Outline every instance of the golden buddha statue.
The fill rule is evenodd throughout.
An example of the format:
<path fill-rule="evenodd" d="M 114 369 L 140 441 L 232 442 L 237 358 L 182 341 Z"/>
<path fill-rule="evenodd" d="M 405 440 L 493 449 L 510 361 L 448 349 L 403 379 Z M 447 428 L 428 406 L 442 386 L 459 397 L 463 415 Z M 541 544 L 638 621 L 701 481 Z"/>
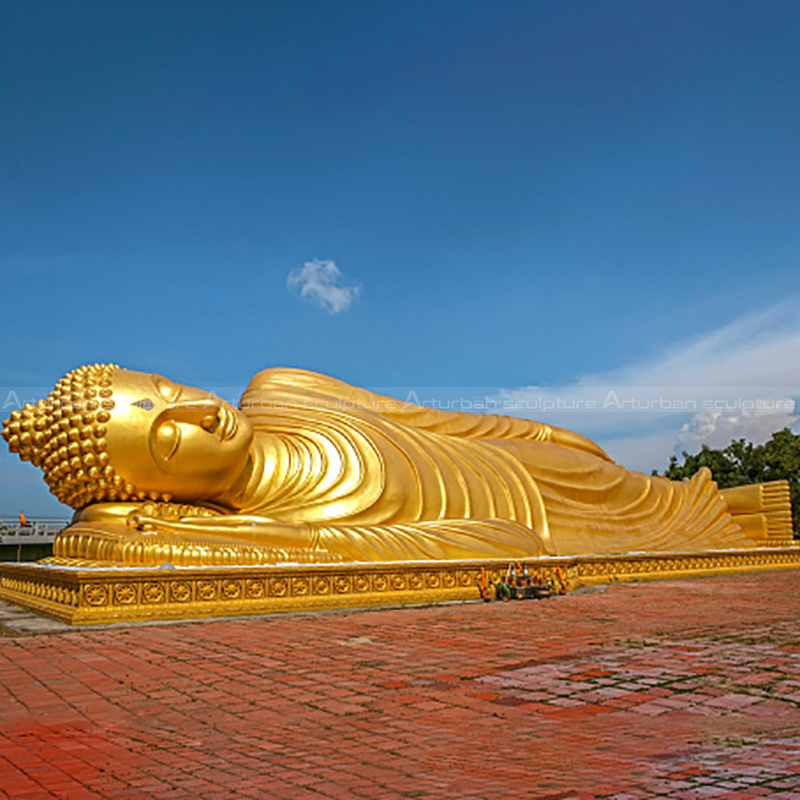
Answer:
<path fill-rule="evenodd" d="M 628 471 L 613 462 L 598 445 L 575 433 L 540 423 L 502 416 L 439 411 L 371 393 L 326 376 L 298 369 L 268 369 L 253 377 L 237 408 L 206 392 L 175 383 L 161 376 L 96 364 L 69 372 L 46 398 L 12 413 L 2 432 L 11 450 L 41 469 L 53 495 L 76 510 L 72 525 L 59 536 L 54 547 L 54 563 L 156 565 L 305 563 L 490 558 L 518 559 L 533 556 L 722 549 L 787 543 L 792 537 L 788 484 L 776 483 L 719 491 L 707 469 L 681 483 Z"/>

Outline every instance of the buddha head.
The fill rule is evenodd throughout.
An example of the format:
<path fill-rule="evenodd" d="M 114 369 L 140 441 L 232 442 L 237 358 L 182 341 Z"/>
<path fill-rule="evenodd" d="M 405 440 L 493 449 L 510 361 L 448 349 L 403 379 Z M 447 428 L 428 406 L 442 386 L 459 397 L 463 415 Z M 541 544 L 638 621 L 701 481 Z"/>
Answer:
<path fill-rule="evenodd" d="M 213 501 L 233 487 L 245 469 L 253 436 L 252 425 L 246 416 L 220 398 L 198 389 L 177 384 L 162 376 L 122 369 L 114 365 L 95 364 L 72 371 L 59 382 L 47 398 L 14 411 L 3 424 L 3 434 L 12 452 L 42 468 L 50 490 L 59 500 L 76 509 L 98 502 L 140 501 L 144 500 Z"/>

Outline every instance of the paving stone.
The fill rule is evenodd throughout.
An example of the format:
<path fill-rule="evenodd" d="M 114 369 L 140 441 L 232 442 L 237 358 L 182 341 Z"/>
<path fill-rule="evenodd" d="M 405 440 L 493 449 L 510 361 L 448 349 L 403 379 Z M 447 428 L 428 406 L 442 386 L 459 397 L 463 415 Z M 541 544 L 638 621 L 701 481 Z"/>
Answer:
<path fill-rule="evenodd" d="M 75 629 L 5 605 L 0 610 L 0 797 L 243 797 L 435 799 L 457 797 L 648 800 L 653 797 L 800 797 L 800 572 L 779 573 L 617 586 L 538 601 L 287 615 L 211 621 L 102 626 Z"/>

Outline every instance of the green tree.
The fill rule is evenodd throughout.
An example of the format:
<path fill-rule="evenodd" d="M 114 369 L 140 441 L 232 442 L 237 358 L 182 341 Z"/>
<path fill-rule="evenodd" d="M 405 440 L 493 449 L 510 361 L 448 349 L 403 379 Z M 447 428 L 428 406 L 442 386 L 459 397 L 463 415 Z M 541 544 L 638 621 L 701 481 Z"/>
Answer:
<path fill-rule="evenodd" d="M 800 530 L 800 436 L 786 428 L 777 432 L 764 445 L 756 445 L 743 439 L 734 440 L 724 450 L 715 450 L 704 444 L 698 454 L 682 453 L 682 462 L 674 455 L 670 457 L 669 465 L 664 474 L 668 479 L 679 480 L 692 477 L 703 465 L 710 469 L 719 487 L 725 488 L 784 479 L 789 482 L 792 505 L 793 526 L 796 539 Z"/>

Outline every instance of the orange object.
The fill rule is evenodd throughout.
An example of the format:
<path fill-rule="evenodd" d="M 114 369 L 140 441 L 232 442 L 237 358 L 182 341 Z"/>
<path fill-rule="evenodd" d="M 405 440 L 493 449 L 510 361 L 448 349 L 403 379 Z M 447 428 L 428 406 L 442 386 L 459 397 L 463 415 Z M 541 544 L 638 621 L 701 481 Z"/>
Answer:
<path fill-rule="evenodd" d="M 23 526 L 28 524 L 28 522 L 24 514 L 20 510 L 20 522 Z"/>

